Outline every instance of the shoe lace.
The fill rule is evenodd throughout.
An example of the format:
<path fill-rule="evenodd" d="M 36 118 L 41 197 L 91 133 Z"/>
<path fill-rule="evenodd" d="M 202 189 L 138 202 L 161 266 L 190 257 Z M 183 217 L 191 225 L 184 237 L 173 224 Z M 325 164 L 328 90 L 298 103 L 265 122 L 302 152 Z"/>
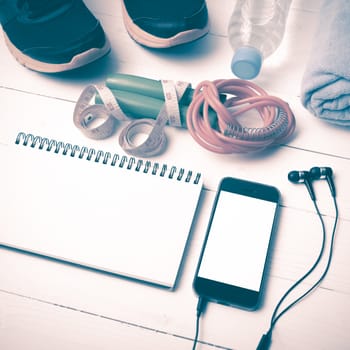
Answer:
<path fill-rule="evenodd" d="M 72 2 L 72 0 L 18 0 L 18 7 L 24 11 L 25 11 L 28 17 L 31 18 L 37 18 L 51 13 L 61 7 L 61 6 Z"/>

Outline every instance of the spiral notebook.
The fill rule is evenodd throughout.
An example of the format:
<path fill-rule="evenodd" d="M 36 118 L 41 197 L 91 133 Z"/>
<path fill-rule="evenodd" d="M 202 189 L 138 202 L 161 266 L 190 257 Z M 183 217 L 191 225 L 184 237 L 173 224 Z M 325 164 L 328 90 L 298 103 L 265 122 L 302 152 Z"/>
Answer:
<path fill-rule="evenodd" d="M 2 162 L 2 169 L 0 177 L 0 246 L 7 248 L 13 248 L 20 253 L 24 251 L 93 269 L 151 283 L 170 288 L 174 287 L 183 258 L 202 186 L 201 174 L 190 170 L 80 146 L 20 132 L 12 144 L 0 143 L 0 158 Z"/>

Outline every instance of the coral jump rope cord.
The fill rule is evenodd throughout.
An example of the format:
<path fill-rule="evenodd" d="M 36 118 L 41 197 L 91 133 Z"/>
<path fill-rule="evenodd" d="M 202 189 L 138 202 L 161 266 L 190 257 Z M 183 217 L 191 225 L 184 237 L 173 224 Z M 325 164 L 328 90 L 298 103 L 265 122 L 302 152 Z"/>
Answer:
<path fill-rule="evenodd" d="M 251 82 L 238 79 L 221 79 L 213 81 L 203 81 L 195 89 L 192 101 L 187 112 L 186 121 L 188 129 L 194 139 L 202 146 L 211 151 L 219 153 L 243 153 L 257 151 L 265 148 L 270 145 L 279 143 L 288 139 L 295 130 L 295 118 L 288 104 L 279 98 L 267 94 L 262 88 Z M 240 124 L 237 117 L 252 109 L 256 109 L 263 122 L 263 126 L 258 128 L 245 127 Z M 217 130 L 212 128 L 209 121 L 208 114 L 209 106 L 216 112 L 218 120 L 218 125 Z M 218 97 L 222 93 L 233 95 L 222 104 Z M 231 107 L 235 108 L 233 112 Z"/>

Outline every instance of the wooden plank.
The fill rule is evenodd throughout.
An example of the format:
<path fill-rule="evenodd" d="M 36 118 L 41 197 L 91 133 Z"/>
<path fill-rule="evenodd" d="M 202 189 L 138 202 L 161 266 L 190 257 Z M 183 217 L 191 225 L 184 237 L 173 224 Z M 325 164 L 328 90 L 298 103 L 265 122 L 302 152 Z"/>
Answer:
<path fill-rule="evenodd" d="M 313 166 L 329 166 L 333 168 L 341 219 L 338 226 L 333 261 L 327 278 L 318 289 L 281 319 L 275 330 L 271 349 L 348 349 L 350 342 L 348 329 L 350 305 L 350 284 L 348 276 L 349 254 L 350 204 L 349 200 L 350 152 L 348 145 L 348 130 L 322 122 L 305 110 L 300 102 L 300 86 L 318 17 L 319 0 L 305 1 L 295 0 L 292 4 L 285 37 L 277 52 L 265 61 L 263 70 L 255 82 L 271 94 L 281 97 L 289 103 L 297 118 L 297 128 L 294 138 L 286 145 L 253 155 L 219 155 L 206 151 L 196 143 L 185 129 L 166 128 L 168 144 L 167 152 L 151 160 L 203 170 L 205 187 L 178 285 L 174 292 L 11 251 L 0 249 L 0 343 L 1 349 L 110 349 L 190 349 L 195 328 L 195 312 L 197 299 L 192 289 L 193 276 L 201 248 L 216 187 L 221 177 L 232 176 L 268 183 L 278 187 L 282 195 L 282 206 L 277 235 L 269 265 L 267 287 L 262 308 L 254 313 L 210 303 L 201 321 L 200 339 L 208 343 L 199 345 L 198 349 L 211 349 L 215 346 L 242 350 L 255 348 L 262 334 L 267 330 L 270 317 L 278 300 L 294 281 L 304 274 L 316 257 L 321 243 L 321 226 L 304 185 L 292 185 L 287 178 L 289 170 L 307 170 Z M 119 0 L 85 1 L 101 21 L 112 44 L 112 52 L 100 61 L 78 71 L 54 75 L 36 73 L 21 66 L 13 59 L 1 39 L 0 91 L 1 119 L 0 143 L 12 142 L 18 131 L 30 132 L 56 139 L 120 153 L 118 138 L 123 122 L 111 138 L 101 141 L 88 140 L 73 126 L 72 117 L 75 104 L 83 88 L 90 83 L 99 83 L 115 72 L 134 74 L 159 79 L 188 80 L 194 86 L 204 79 L 233 78 L 229 65 L 232 53 L 227 37 L 227 26 L 234 4 L 231 0 L 207 0 L 211 24 L 209 34 L 196 42 L 168 50 L 153 50 L 140 46 L 129 38 L 122 21 Z M 334 217 L 334 210 L 326 181 L 314 182 L 318 201 L 326 223 L 328 248 Z M 320 266 L 291 297 L 297 297 L 317 280 L 326 264 L 326 255 Z"/>

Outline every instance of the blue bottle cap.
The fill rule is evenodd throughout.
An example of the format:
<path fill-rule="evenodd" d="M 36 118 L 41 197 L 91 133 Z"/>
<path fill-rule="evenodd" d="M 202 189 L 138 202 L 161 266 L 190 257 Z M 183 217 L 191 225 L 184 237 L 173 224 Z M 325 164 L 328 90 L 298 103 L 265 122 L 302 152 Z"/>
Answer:
<path fill-rule="evenodd" d="M 259 73 L 261 68 L 262 62 L 262 56 L 259 50 L 253 47 L 244 46 L 237 49 L 233 57 L 231 64 L 231 69 L 234 74 L 239 78 L 249 80 L 247 79 L 252 79 L 256 77 Z"/>

